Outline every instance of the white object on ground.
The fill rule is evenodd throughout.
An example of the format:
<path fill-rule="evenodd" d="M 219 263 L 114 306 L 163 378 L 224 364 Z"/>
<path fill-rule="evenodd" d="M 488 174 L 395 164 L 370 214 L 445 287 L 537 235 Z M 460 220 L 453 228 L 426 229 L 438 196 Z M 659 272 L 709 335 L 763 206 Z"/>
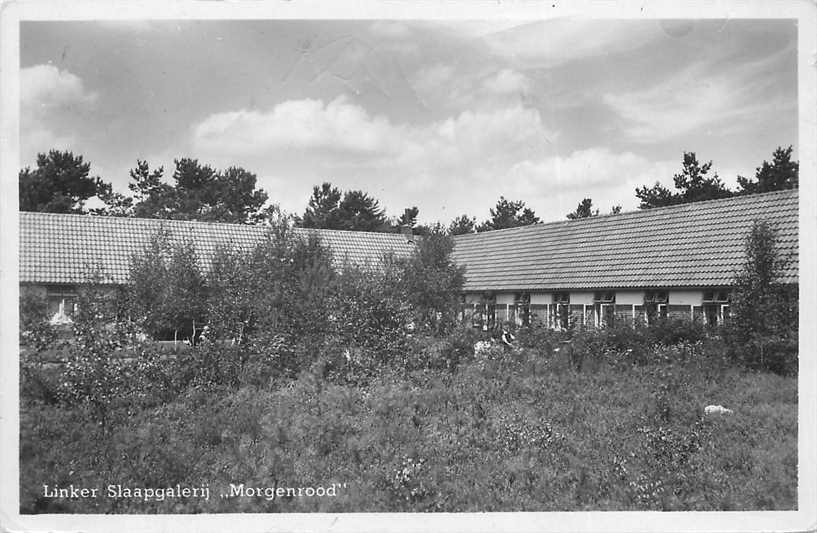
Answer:
<path fill-rule="evenodd" d="M 474 344 L 474 351 L 475 355 L 480 355 L 485 353 L 489 351 L 491 347 L 491 343 L 487 341 L 479 341 Z"/>
<path fill-rule="evenodd" d="M 704 408 L 704 415 L 719 414 L 733 414 L 733 410 L 724 407 L 720 405 L 709 405 Z"/>

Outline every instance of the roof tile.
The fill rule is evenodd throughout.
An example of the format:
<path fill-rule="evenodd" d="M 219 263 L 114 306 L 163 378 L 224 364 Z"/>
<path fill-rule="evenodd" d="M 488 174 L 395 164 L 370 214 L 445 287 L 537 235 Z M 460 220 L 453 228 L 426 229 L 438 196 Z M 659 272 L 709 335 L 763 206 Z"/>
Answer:
<path fill-rule="evenodd" d="M 798 279 L 798 190 L 791 190 L 680 205 L 670 207 L 542 224 L 455 237 L 454 259 L 466 267 L 465 291 L 482 291 L 503 288 L 510 290 L 540 290 L 714 286 L 729 284 L 744 261 L 745 239 L 754 220 L 764 219 L 777 230 L 779 249 L 792 260 L 781 281 L 795 284 Z"/>
<path fill-rule="evenodd" d="M 208 269 L 217 248 L 223 246 L 248 250 L 261 240 L 267 231 L 267 227 L 233 224 L 44 213 L 20 212 L 20 282 L 37 283 L 80 283 L 86 280 L 89 273 L 98 266 L 104 279 L 112 283 L 125 283 L 128 279 L 132 254 L 146 247 L 150 239 L 161 227 L 169 231 L 171 243 L 179 243 L 189 237 L 195 244 L 202 268 Z M 391 252 L 398 256 L 408 256 L 415 247 L 400 234 L 321 230 L 295 228 L 295 233 L 304 236 L 315 233 L 322 243 L 332 249 L 334 262 L 340 266 L 345 260 L 358 265 L 375 264 L 387 253 Z"/>

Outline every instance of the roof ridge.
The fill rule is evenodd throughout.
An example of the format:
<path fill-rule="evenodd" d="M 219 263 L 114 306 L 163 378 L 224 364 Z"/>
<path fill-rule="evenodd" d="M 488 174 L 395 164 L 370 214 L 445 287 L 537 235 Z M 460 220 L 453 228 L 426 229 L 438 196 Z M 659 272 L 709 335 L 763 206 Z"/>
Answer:
<path fill-rule="evenodd" d="M 482 234 L 496 234 L 500 232 L 510 232 L 515 231 L 519 232 L 530 231 L 534 228 L 539 229 L 561 225 L 587 223 L 616 217 L 633 216 L 641 214 L 647 216 L 657 213 L 666 213 L 672 210 L 695 209 L 704 205 L 708 206 L 717 203 L 723 203 L 745 201 L 779 195 L 795 195 L 799 193 L 799 188 L 749 194 L 738 194 L 725 198 L 704 200 L 646 209 L 636 209 L 619 213 L 609 213 L 575 219 L 568 219 L 537 223 L 509 228 L 455 235 L 454 240 Z"/>
<path fill-rule="evenodd" d="M 156 224 L 160 224 L 164 223 L 215 226 L 224 226 L 238 228 L 258 228 L 265 229 L 271 226 L 264 224 L 251 224 L 217 221 L 187 220 L 140 217 L 136 217 L 99 215 L 88 213 L 62 213 L 27 211 L 19 211 L 19 215 L 30 216 L 35 216 L 46 215 L 50 217 L 61 217 L 80 218 L 88 220 L 112 220 L 127 222 L 143 221 Z M 371 231 L 349 230 L 322 228 L 308 228 L 291 225 L 290 229 L 302 231 L 328 232 L 342 234 L 371 234 L 398 237 L 402 237 L 402 234 L 398 232 L 385 232 Z"/>

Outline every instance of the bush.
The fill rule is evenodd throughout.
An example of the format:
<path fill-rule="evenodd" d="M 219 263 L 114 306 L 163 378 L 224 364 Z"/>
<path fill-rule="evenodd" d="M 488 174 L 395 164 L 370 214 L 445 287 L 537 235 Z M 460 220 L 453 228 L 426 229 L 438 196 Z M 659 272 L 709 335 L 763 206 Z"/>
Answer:
<path fill-rule="evenodd" d="M 751 367 L 769 369 L 779 373 L 797 373 L 798 306 L 796 289 L 782 284 L 781 281 L 790 262 L 789 258 L 781 256 L 777 248 L 777 235 L 773 228 L 765 221 L 755 221 L 747 237 L 745 246 L 746 260 L 741 270 L 736 273 L 734 288 L 731 298 L 731 320 L 726 332 L 727 338 L 732 346 L 733 356 Z"/>

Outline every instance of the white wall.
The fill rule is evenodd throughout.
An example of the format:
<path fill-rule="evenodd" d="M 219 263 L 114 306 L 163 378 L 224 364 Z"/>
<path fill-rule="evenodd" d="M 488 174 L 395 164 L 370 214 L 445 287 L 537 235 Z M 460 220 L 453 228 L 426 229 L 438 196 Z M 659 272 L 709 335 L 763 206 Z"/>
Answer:
<path fill-rule="evenodd" d="M 591 305 L 593 304 L 594 292 L 570 292 L 570 305 L 580 305 L 584 304 Z"/>
<path fill-rule="evenodd" d="M 496 304 L 504 305 L 509 304 L 513 305 L 515 301 L 515 293 L 496 293 Z"/>
<path fill-rule="evenodd" d="M 669 291 L 668 296 L 668 301 L 669 305 L 686 305 L 701 306 L 702 304 L 703 291 Z"/>
<path fill-rule="evenodd" d="M 615 291 L 615 299 L 617 305 L 639 305 L 639 306 L 644 304 L 644 291 Z"/>
<path fill-rule="evenodd" d="M 545 305 L 553 303 L 553 297 L 552 293 L 531 293 L 530 298 L 530 303 L 533 305 Z"/>

